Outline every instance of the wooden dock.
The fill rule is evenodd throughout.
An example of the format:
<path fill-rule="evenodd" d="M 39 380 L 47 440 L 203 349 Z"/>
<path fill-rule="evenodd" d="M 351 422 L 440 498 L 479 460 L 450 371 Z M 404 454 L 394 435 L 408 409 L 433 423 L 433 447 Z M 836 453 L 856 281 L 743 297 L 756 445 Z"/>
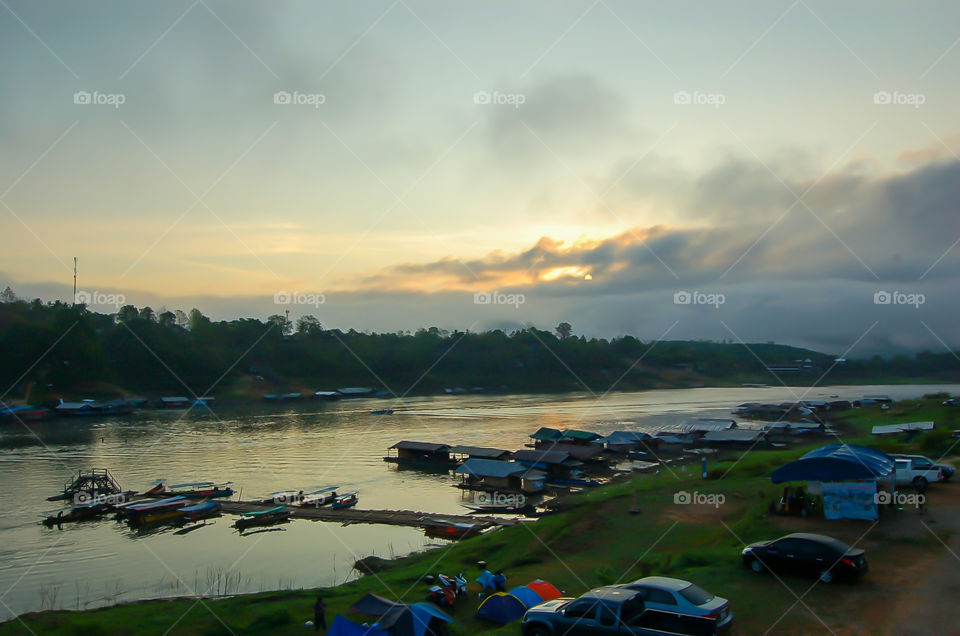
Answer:
<path fill-rule="evenodd" d="M 515 519 L 473 515 L 430 513 L 406 510 L 368 510 L 353 508 L 345 508 L 335 509 L 328 506 L 321 507 L 305 506 L 289 506 L 293 518 L 337 522 L 347 525 L 354 523 L 365 523 L 423 527 L 425 521 L 432 519 L 441 519 L 449 522 L 475 524 L 485 529 L 497 526 L 515 525 L 520 522 Z M 261 511 L 275 507 L 275 504 L 265 504 L 257 502 L 225 500 L 220 502 L 224 513 L 237 514 Z"/>

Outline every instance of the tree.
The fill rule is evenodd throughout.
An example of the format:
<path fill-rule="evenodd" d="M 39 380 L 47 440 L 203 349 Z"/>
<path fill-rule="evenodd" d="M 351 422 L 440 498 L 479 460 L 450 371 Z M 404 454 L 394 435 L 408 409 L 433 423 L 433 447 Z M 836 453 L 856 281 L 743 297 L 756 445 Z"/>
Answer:
<path fill-rule="evenodd" d="M 123 323 L 129 323 L 138 317 L 139 313 L 137 309 L 134 305 L 124 305 L 117 311 L 117 321 Z"/>
<path fill-rule="evenodd" d="M 145 306 L 139 310 L 139 318 L 151 322 L 156 322 L 156 315 L 153 309 L 149 306 Z"/>
<path fill-rule="evenodd" d="M 297 320 L 296 327 L 297 333 L 307 335 L 321 333 L 323 329 L 319 320 L 313 315 L 308 314 L 301 317 Z"/>
<path fill-rule="evenodd" d="M 189 325 L 189 319 L 186 313 L 179 309 L 174 311 L 176 326 L 186 329 Z"/>
<path fill-rule="evenodd" d="M 268 317 L 268 322 L 274 324 L 279 332 L 283 335 L 290 335 L 293 331 L 293 323 L 284 315 L 275 314 Z"/>
<path fill-rule="evenodd" d="M 194 308 L 190 310 L 188 321 L 190 330 L 194 330 L 205 325 L 210 323 L 210 320 L 201 313 L 199 309 Z"/>
<path fill-rule="evenodd" d="M 567 322 L 560 322 L 555 329 L 558 336 L 562 341 L 570 337 L 572 332 L 572 326 Z"/>
<path fill-rule="evenodd" d="M 162 311 L 158 316 L 158 322 L 162 327 L 169 328 L 176 324 L 176 316 L 173 312 L 167 311 Z"/>
<path fill-rule="evenodd" d="M 17 298 L 15 294 L 9 285 L 0 293 L 0 303 L 9 303 L 16 302 Z"/>

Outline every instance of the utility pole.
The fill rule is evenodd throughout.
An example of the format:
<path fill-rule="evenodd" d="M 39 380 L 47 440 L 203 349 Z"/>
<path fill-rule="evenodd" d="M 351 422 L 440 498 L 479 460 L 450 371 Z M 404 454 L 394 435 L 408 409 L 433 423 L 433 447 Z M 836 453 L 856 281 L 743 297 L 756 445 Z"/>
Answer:
<path fill-rule="evenodd" d="M 77 257 L 74 257 L 74 264 L 73 287 L 73 304 L 75 305 L 77 302 Z"/>

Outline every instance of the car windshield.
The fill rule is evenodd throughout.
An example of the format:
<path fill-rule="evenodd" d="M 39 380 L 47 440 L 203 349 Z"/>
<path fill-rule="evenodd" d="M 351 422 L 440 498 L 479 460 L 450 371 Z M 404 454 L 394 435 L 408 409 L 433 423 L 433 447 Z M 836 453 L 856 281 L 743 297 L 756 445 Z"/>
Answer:
<path fill-rule="evenodd" d="M 692 584 L 687 587 L 680 590 L 679 594 L 688 601 L 697 606 L 705 604 L 713 600 L 716 597 L 694 584 Z"/>

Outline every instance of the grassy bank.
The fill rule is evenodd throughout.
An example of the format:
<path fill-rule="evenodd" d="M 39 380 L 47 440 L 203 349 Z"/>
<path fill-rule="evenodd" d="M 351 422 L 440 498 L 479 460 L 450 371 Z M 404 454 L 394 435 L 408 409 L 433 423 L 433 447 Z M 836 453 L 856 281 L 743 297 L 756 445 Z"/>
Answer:
<path fill-rule="evenodd" d="M 892 520 L 870 537 L 865 547 L 881 554 L 868 579 L 855 588 L 820 585 L 810 588 L 810 580 L 788 580 L 783 586 L 770 576 L 757 576 L 739 567 L 739 551 L 743 544 L 789 532 L 792 524 L 809 531 L 826 531 L 851 542 L 869 527 L 869 523 L 770 517 L 766 506 L 781 490 L 769 481 L 770 471 L 829 440 L 819 439 L 802 448 L 758 450 L 710 466 L 709 479 L 701 481 L 698 470 L 663 470 L 660 475 L 642 475 L 572 497 L 565 511 L 539 520 L 394 561 L 385 570 L 332 589 L 321 590 L 328 604 L 328 621 L 339 612 L 361 621 L 346 608 L 366 591 L 409 602 L 423 600 L 428 586 L 421 580 L 427 574 L 464 572 L 471 581 L 470 596 L 451 612 L 459 623 L 453 634 L 495 633 L 519 634 L 517 623 L 501 628 L 475 620 L 477 560 L 486 560 L 493 569 L 505 569 L 510 587 L 538 578 L 548 579 L 569 595 L 577 595 L 594 586 L 629 581 L 655 573 L 687 579 L 731 600 L 736 617 L 736 634 L 764 633 L 776 623 L 775 633 L 823 632 L 823 619 L 835 627 L 847 625 L 856 633 L 859 618 L 837 603 L 837 595 L 871 592 L 883 596 L 884 568 L 892 568 L 906 554 L 932 553 L 940 547 L 934 537 L 893 533 L 897 526 Z M 200 601 L 193 599 L 142 602 L 83 612 L 52 611 L 30 614 L 0 625 L 0 636 L 27 632 L 59 634 L 248 634 L 305 633 L 315 590 L 255 594 L 232 598 Z M 951 428 L 957 413 L 930 399 L 884 411 L 877 409 L 852 412 L 838 424 L 850 434 L 846 441 L 860 441 L 873 423 L 933 419 Z M 882 444 L 930 454 L 946 442 L 939 431 L 905 442 L 890 440 Z M 717 505 L 685 505 L 674 502 L 677 491 L 723 496 Z"/>

